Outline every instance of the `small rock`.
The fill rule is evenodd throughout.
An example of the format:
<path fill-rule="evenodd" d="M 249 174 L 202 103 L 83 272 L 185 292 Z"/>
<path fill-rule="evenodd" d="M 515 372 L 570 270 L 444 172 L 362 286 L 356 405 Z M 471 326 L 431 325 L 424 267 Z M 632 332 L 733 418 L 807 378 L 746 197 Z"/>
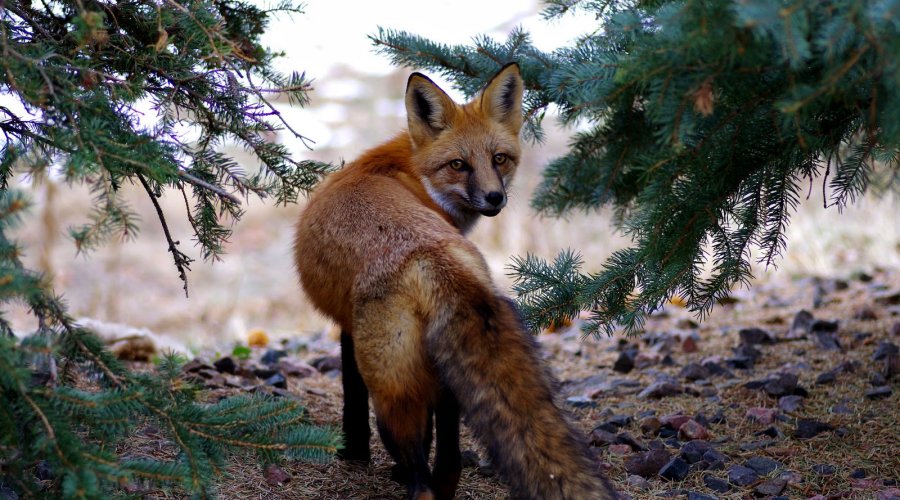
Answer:
<path fill-rule="evenodd" d="M 649 398 L 654 399 L 659 399 L 684 393 L 684 387 L 679 384 L 664 381 L 662 382 L 656 382 L 650 385 L 638 394 L 638 398 L 645 399 Z"/>
<path fill-rule="evenodd" d="M 787 395 L 779 398 L 778 405 L 780 410 L 786 413 L 790 413 L 795 411 L 801 407 L 803 403 L 803 399 L 805 399 L 800 396 L 794 395 Z"/>
<path fill-rule="evenodd" d="M 831 464 L 816 464 L 811 467 L 813 472 L 819 475 L 827 476 L 834 475 L 836 471 L 836 467 Z"/>
<path fill-rule="evenodd" d="M 685 365 L 679 373 L 679 377 L 682 377 L 689 381 L 693 381 L 703 379 L 708 379 L 711 375 L 710 371 L 706 366 L 693 362 Z"/>
<path fill-rule="evenodd" d="M 598 428 L 594 428 L 591 432 L 589 436 L 591 446 L 607 446 L 616 442 L 616 436 L 614 433 Z"/>
<path fill-rule="evenodd" d="M 774 409 L 758 407 L 748 409 L 745 415 L 745 418 L 755 421 L 764 425 L 768 425 L 773 424 L 777 411 Z"/>
<path fill-rule="evenodd" d="M 283 388 L 277 387 L 273 387 L 271 392 L 273 396 L 293 400 L 300 399 L 296 395 Z"/>
<path fill-rule="evenodd" d="M 818 385 L 824 385 L 833 383 L 836 380 L 837 376 L 840 372 L 839 368 L 834 368 L 818 375 L 815 383 Z"/>
<path fill-rule="evenodd" d="M 690 416 L 684 415 L 681 413 L 676 413 L 663 416 L 660 420 L 662 426 L 670 428 L 675 430 L 679 430 L 685 423 L 691 419 Z"/>
<path fill-rule="evenodd" d="M 734 374 L 729 370 L 724 367 L 718 363 L 713 361 L 704 361 L 701 365 L 709 371 L 710 375 L 721 376 L 728 378 L 734 378 Z"/>
<path fill-rule="evenodd" d="M 257 367 L 252 370 L 252 373 L 258 378 L 263 379 L 267 379 L 275 375 L 278 371 L 277 369 L 265 367 Z"/>
<path fill-rule="evenodd" d="M 690 419 L 679 428 L 679 438 L 686 441 L 697 440 L 709 440 L 710 434 L 706 428 L 692 419 Z"/>
<path fill-rule="evenodd" d="M 683 352 L 688 353 L 693 353 L 698 351 L 698 347 L 696 342 L 691 336 L 687 336 L 682 342 L 681 347 Z"/>
<path fill-rule="evenodd" d="M 776 441 L 771 439 L 766 440 L 754 441 L 742 444 L 739 447 L 740 450 L 745 451 L 754 451 L 762 449 L 768 448 L 776 444 Z"/>
<path fill-rule="evenodd" d="M 669 452 L 664 450 L 648 450 L 650 451 L 635 454 L 626 458 L 624 465 L 627 472 L 647 478 L 657 475 L 660 469 L 671 460 L 671 456 Z"/>
<path fill-rule="evenodd" d="M 863 306 L 856 311 L 853 317 L 858 320 L 863 321 L 874 321 L 878 319 L 878 316 L 873 309 L 867 306 Z"/>
<path fill-rule="evenodd" d="M 739 337 L 742 344 L 749 345 L 753 345 L 770 344 L 774 343 L 774 336 L 769 332 L 760 328 L 747 328 L 739 331 Z"/>
<path fill-rule="evenodd" d="M 788 482 L 782 479 L 774 478 L 776 479 L 771 479 L 760 484 L 753 490 L 757 496 L 768 497 L 779 495 L 783 491 Z"/>
<path fill-rule="evenodd" d="M 875 387 L 887 385 L 887 380 L 882 373 L 878 372 L 872 372 L 870 378 L 870 384 Z M 202 374 L 202 369 L 200 373 Z"/>
<path fill-rule="evenodd" d="M 896 345 L 889 341 L 882 341 L 876 350 L 873 354 L 871 358 L 872 361 L 877 361 L 886 357 L 892 354 L 896 354 L 900 353 L 900 348 Z"/>
<path fill-rule="evenodd" d="M 259 361 L 267 365 L 273 365 L 277 363 L 280 358 L 287 356 L 287 352 L 284 350 L 268 349 Z"/>
<path fill-rule="evenodd" d="M 728 461 L 728 457 L 716 449 L 712 448 L 703 454 L 703 461 L 709 464 L 708 469 L 719 469 L 724 468 L 724 464 Z"/>
<path fill-rule="evenodd" d="M 813 315 L 809 312 L 805 310 L 802 310 L 796 314 L 793 320 L 789 333 L 789 338 L 797 338 L 804 337 L 810 333 L 813 323 L 815 320 Z"/>
<path fill-rule="evenodd" d="M 752 369 L 755 363 L 755 359 L 747 356 L 735 356 L 725 360 L 726 365 L 731 368 L 741 370 Z"/>
<path fill-rule="evenodd" d="M 765 436 L 773 438 L 780 437 L 781 433 L 777 428 L 773 426 L 758 432 L 754 433 L 754 436 Z"/>
<path fill-rule="evenodd" d="M 876 399 L 882 399 L 890 397 L 892 393 L 891 386 L 884 386 L 876 387 L 865 391 L 866 398 L 875 400 Z"/>
<path fill-rule="evenodd" d="M 690 470 L 689 464 L 679 457 L 674 457 L 659 470 L 659 475 L 665 479 L 672 481 L 681 481 L 686 478 Z"/>
<path fill-rule="evenodd" d="M 267 483 L 272 486 L 277 486 L 288 482 L 291 480 L 291 476 L 279 466 L 274 464 L 268 464 L 264 471 L 264 478 Z"/>
<path fill-rule="evenodd" d="M 700 493 L 699 492 L 689 491 L 687 494 L 687 500 L 719 500 L 718 497 L 713 496 Z"/>
<path fill-rule="evenodd" d="M 680 456 L 687 462 L 691 464 L 696 463 L 703 459 L 705 453 L 714 448 L 708 441 L 702 440 L 694 440 L 686 443 L 681 447 Z"/>
<path fill-rule="evenodd" d="M 585 396 L 572 396 L 565 399 L 566 404 L 575 408 L 594 408 L 598 406 L 597 402 Z"/>
<path fill-rule="evenodd" d="M 850 473 L 849 477 L 853 479 L 862 479 L 866 478 L 867 474 L 865 470 L 863 469 L 859 468 L 855 469 Z"/>
<path fill-rule="evenodd" d="M 626 480 L 626 484 L 631 487 L 642 490 L 647 490 L 652 487 L 651 483 L 646 479 L 638 475 L 633 474 L 628 476 Z"/>
<path fill-rule="evenodd" d="M 645 436 L 654 436 L 658 434 L 661 426 L 661 423 L 659 419 L 653 416 L 648 416 L 640 420 L 639 426 L 641 433 Z"/>
<path fill-rule="evenodd" d="M 340 356 L 323 356 L 312 360 L 309 364 L 318 370 L 322 373 L 325 373 L 337 370 L 338 371 L 342 370 L 342 364 Z"/>
<path fill-rule="evenodd" d="M 287 381 L 284 375 L 280 373 L 276 373 L 263 382 L 267 385 L 282 389 L 287 389 Z"/>
<path fill-rule="evenodd" d="M 647 448 L 636 440 L 630 433 L 626 432 L 620 432 L 615 438 L 615 443 L 628 446 L 631 450 L 636 451 L 643 451 Z"/>
<path fill-rule="evenodd" d="M 876 500 L 896 500 L 900 499 L 900 488 L 892 487 L 876 493 Z"/>
<path fill-rule="evenodd" d="M 884 377 L 888 380 L 900 375 L 900 354 L 894 353 L 889 355 L 884 359 L 884 363 L 881 372 Z"/>
<path fill-rule="evenodd" d="M 634 360 L 638 353 L 637 349 L 628 349 L 621 352 L 613 367 L 614 371 L 622 373 L 629 373 L 634 367 Z"/>
<path fill-rule="evenodd" d="M 853 414 L 853 410 L 845 403 L 838 403 L 830 409 L 831 413 L 836 414 L 846 415 Z"/>
<path fill-rule="evenodd" d="M 318 372 L 314 367 L 302 361 L 286 359 L 279 359 L 278 367 L 283 374 L 298 378 L 306 378 L 314 375 Z"/>
<path fill-rule="evenodd" d="M 725 493 L 731 490 L 731 487 L 727 481 L 723 479 L 710 475 L 706 475 L 703 477 L 703 481 L 706 487 L 710 489 L 719 493 Z"/>
<path fill-rule="evenodd" d="M 200 360 L 195 358 L 195 359 L 190 361 L 186 363 L 182 366 L 182 371 L 185 372 L 192 373 L 200 371 L 201 369 L 205 369 L 212 370 L 214 367 Z"/>
<path fill-rule="evenodd" d="M 818 346 L 825 350 L 842 350 L 839 340 L 837 336 L 836 332 L 822 331 L 816 331 L 814 334 Z"/>
<path fill-rule="evenodd" d="M 793 471 L 786 471 L 779 474 L 778 478 L 786 481 L 790 485 L 797 485 L 802 484 L 803 480 L 802 476 L 798 473 Z"/>
<path fill-rule="evenodd" d="M 779 462 L 765 457 L 755 456 L 747 460 L 744 465 L 752 469 L 762 476 L 768 475 L 778 469 L 784 466 Z"/>
<path fill-rule="evenodd" d="M 633 363 L 635 368 L 639 369 L 644 369 L 657 364 L 661 361 L 661 355 L 657 353 L 649 352 L 639 352 L 634 358 Z"/>
<path fill-rule="evenodd" d="M 613 455 L 623 456 L 628 454 L 632 452 L 632 448 L 625 444 L 613 444 L 608 447 L 609 453 Z"/>
<path fill-rule="evenodd" d="M 221 358 L 213 363 L 214 367 L 221 373 L 235 374 L 238 366 L 237 364 L 231 356 L 227 356 L 222 358 Z"/>
<path fill-rule="evenodd" d="M 815 320 L 812 324 L 810 329 L 812 333 L 823 332 L 827 332 L 834 333 L 838 332 L 839 328 L 839 321 L 835 320 L 830 321 L 826 320 Z"/>
<path fill-rule="evenodd" d="M 796 374 L 790 373 L 780 373 L 775 378 L 771 379 L 764 385 L 763 390 L 771 396 L 776 397 L 787 395 L 794 394 L 798 387 L 798 378 Z"/>
<path fill-rule="evenodd" d="M 834 429 L 831 425 L 816 420 L 808 419 L 798 419 L 797 423 L 797 427 L 794 433 L 794 439 L 809 439 L 823 432 L 830 431 Z"/>
<path fill-rule="evenodd" d="M 728 479 L 731 484 L 738 486 L 747 486 L 759 480 L 758 474 L 752 469 L 744 466 L 737 465 L 733 465 L 728 468 Z"/>

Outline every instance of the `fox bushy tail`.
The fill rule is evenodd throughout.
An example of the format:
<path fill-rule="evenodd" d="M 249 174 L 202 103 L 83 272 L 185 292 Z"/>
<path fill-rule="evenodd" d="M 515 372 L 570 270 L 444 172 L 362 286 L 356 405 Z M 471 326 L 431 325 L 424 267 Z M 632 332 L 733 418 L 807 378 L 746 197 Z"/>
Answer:
<path fill-rule="evenodd" d="M 514 305 L 507 299 L 481 289 L 452 294 L 456 301 L 446 296 L 444 316 L 428 334 L 427 345 L 443 382 L 457 398 L 468 425 L 487 449 L 493 463 L 510 485 L 513 498 L 556 499 L 616 499 L 616 492 L 599 472 L 596 462 L 590 457 L 586 444 L 553 401 L 553 379 L 539 358 L 536 342 L 523 327 Z"/>

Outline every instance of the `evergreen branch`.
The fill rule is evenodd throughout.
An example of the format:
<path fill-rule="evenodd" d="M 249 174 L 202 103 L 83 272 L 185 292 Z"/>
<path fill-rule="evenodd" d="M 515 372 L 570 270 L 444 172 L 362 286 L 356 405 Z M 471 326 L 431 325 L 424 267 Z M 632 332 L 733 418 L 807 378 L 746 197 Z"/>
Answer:
<path fill-rule="evenodd" d="M 900 168 L 900 94 L 892 79 L 898 67 L 888 48 L 900 47 L 896 7 L 843 0 L 799 0 L 784 8 L 776 3 L 718 0 L 705 2 L 665 0 L 654 2 L 554 0 L 543 14 L 551 18 L 576 9 L 596 14 L 598 28 L 571 45 L 546 55 L 518 42 L 528 36 L 515 30 L 507 43 L 523 70 L 527 94 L 542 106 L 557 105 L 566 124 L 581 120 L 590 128 L 574 134 L 568 154 L 551 162 L 531 204 L 540 211 L 554 216 L 611 205 L 620 229 L 633 238 L 631 248 L 615 253 L 595 276 L 575 272 L 565 280 L 551 280 L 547 270 L 565 271 L 542 262 L 543 270 L 528 257 L 512 261 L 517 293 L 529 326 L 546 326 L 577 308 L 592 311 L 586 330 L 612 332 L 619 326 L 636 333 L 646 316 L 675 294 L 686 298 L 687 306 L 701 318 L 735 285 L 749 283 L 751 246 L 763 249 L 762 264 L 773 265 L 786 247 L 785 230 L 799 199 L 798 179 L 815 179 L 827 164 L 823 188 L 832 187 L 831 202 L 839 208 L 863 195 L 878 175 L 895 188 Z M 465 90 L 477 89 L 485 77 L 480 68 L 496 66 L 501 45 L 481 36 L 470 46 L 445 46 L 409 33 L 380 29 L 371 40 L 397 64 L 420 66 L 439 71 Z M 700 270 L 708 264 L 712 273 L 704 279 Z"/>

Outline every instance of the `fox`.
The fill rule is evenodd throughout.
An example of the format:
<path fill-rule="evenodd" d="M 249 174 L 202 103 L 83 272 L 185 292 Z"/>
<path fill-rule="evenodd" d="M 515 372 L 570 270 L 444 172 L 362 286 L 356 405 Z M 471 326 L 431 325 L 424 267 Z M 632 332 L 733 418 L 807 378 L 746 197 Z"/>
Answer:
<path fill-rule="evenodd" d="M 524 326 L 513 301 L 499 292 L 477 247 L 465 236 L 481 216 L 496 217 L 507 204 L 509 187 L 521 158 L 522 99 L 525 85 L 516 62 L 503 66 L 469 103 L 458 104 L 427 76 L 414 72 L 408 79 L 404 100 L 407 114 L 407 129 L 327 177 L 311 195 L 297 222 L 293 253 L 301 284 L 312 304 L 340 326 L 344 398 L 343 420 L 344 446 L 339 454 L 342 459 L 366 463 L 370 460 L 369 398 L 374 409 L 378 434 L 395 463 L 395 478 L 406 483 L 408 499 L 453 499 L 461 474 L 459 431 L 462 418 L 483 446 L 515 499 L 615 499 L 617 495 L 594 461 L 585 441 L 554 400 L 555 381 L 540 358 L 538 344 Z M 435 445 L 434 467 L 428 465 L 432 437 Z"/>

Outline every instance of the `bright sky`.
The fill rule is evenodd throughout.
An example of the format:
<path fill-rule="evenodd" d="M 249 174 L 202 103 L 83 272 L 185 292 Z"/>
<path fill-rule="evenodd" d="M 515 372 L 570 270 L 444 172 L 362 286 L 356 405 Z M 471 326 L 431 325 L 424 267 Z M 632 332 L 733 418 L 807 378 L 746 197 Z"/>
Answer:
<path fill-rule="evenodd" d="M 597 21 L 591 16 L 573 14 L 549 23 L 538 15 L 544 6 L 535 0 L 397 0 L 355 1 L 309 0 L 304 7 L 305 14 L 288 17 L 284 16 L 273 22 L 263 40 L 268 47 L 286 52 L 288 57 L 278 65 L 280 70 L 301 69 L 314 78 L 321 78 L 334 64 L 344 64 L 371 74 L 387 74 L 392 68 L 386 57 L 374 53 L 372 44 L 367 37 L 376 33 L 379 26 L 418 34 L 435 41 L 450 44 L 469 44 L 475 35 L 486 34 L 502 41 L 513 27 L 520 25 L 532 34 L 535 45 L 542 50 L 551 50 L 567 44 L 579 35 L 597 28 Z"/>

